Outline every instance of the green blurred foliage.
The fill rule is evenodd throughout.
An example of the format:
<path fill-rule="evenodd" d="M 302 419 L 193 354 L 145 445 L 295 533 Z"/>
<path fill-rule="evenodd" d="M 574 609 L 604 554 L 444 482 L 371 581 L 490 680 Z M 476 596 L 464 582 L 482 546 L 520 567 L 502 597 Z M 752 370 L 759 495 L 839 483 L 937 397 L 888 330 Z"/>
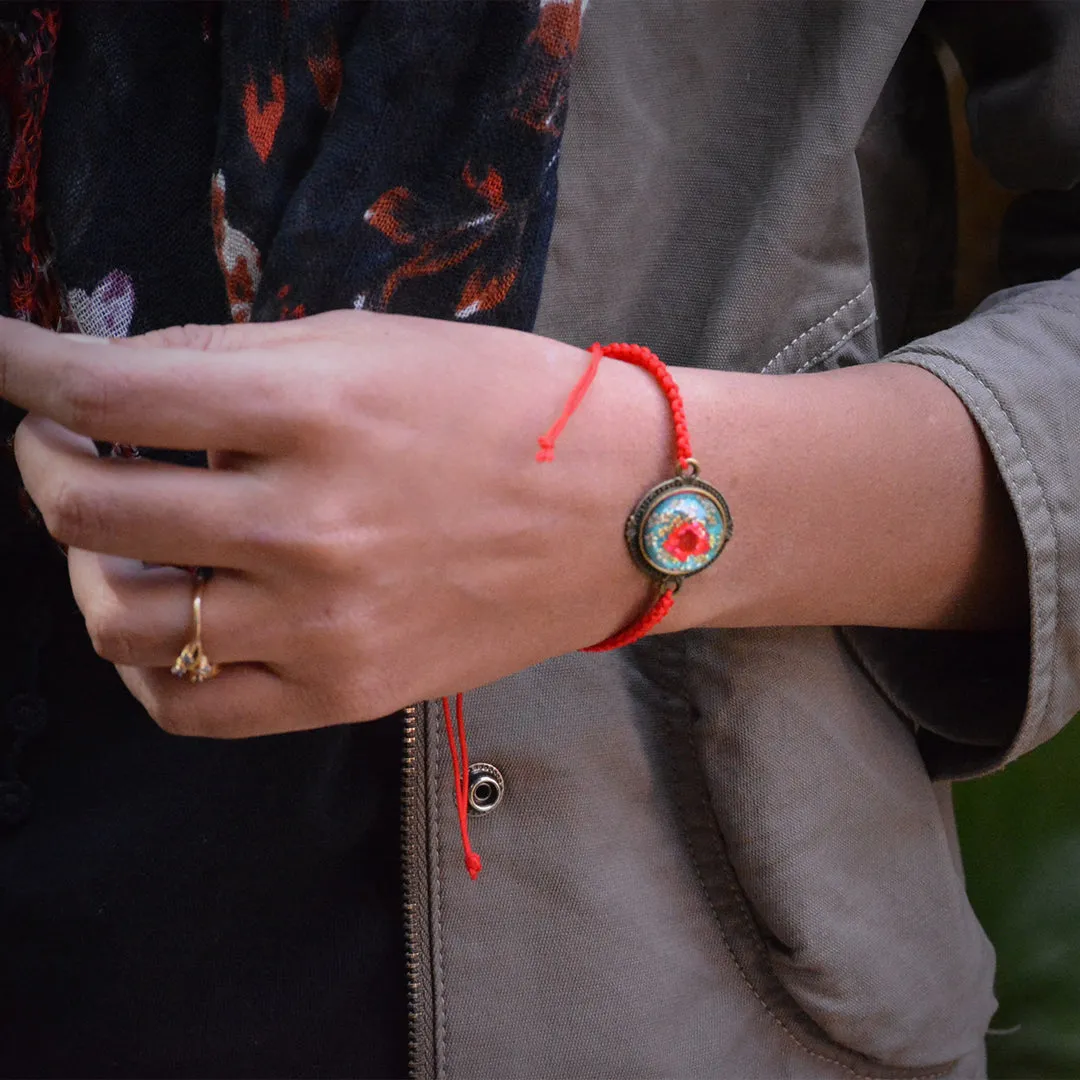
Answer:
<path fill-rule="evenodd" d="M 1002 1080 L 1080 1078 L 1080 716 L 1055 739 L 996 775 L 954 787 L 959 825 L 971 900 L 998 952 L 997 990 L 1000 1006 L 988 1043 L 990 1076 Z"/>

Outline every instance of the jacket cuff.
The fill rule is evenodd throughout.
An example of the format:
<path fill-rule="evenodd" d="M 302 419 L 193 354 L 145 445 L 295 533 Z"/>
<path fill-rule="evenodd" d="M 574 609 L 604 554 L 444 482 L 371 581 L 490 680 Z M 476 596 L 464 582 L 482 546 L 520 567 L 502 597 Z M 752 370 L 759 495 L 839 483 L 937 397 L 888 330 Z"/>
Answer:
<path fill-rule="evenodd" d="M 1030 617 L 1029 634 L 983 634 L 853 628 L 843 632 L 857 658 L 890 701 L 912 724 L 932 775 L 956 779 L 991 771 L 1053 736 L 1080 708 L 1080 274 L 1062 280 L 998 293 L 962 324 L 908 345 L 884 359 L 923 367 L 941 379 L 958 395 L 983 433 L 1018 518 L 1027 553 Z"/>

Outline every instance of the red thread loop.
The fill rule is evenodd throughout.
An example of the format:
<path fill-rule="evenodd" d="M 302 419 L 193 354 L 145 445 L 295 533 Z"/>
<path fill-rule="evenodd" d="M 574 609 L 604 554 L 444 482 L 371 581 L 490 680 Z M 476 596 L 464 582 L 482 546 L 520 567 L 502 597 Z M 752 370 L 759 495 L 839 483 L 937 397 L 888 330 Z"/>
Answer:
<path fill-rule="evenodd" d="M 456 694 L 455 706 L 457 733 L 460 744 L 460 754 L 455 741 L 454 725 L 452 721 L 450 704 L 448 697 L 443 697 L 442 703 L 454 774 L 456 803 L 467 871 L 472 879 L 476 879 L 482 868 L 481 860 L 471 846 L 467 825 L 469 772 L 468 751 L 465 730 L 463 702 L 463 695 Z"/>
<path fill-rule="evenodd" d="M 664 363 L 650 350 L 640 345 L 623 343 L 610 343 L 606 347 L 594 342 L 590 350 L 592 358 L 588 368 L 572 391 L 559 417 L 548 432 L 538 438 L 540 451 L 535 458 L 540 464 L 554 460 L 554 444 L 572 415 L 580 405 L 596 376 L 600 359 L 607 357 L 632 364 L 645 370 L 657 380 L 669 401 L 675 428 L 677 458 L 681 470 L 687 470 L 693 457 L 683 403 L 677 384 Z"/>
<path fill-rule="evenodd" d="M 600 361 L 603 357 L 603 350 L 599 343 L 594 343 L 590 350 L 592 354 L 590 364 L 573 389 L 560 415 L 548 432 L 538 438 L 539 451 L 536 456 L 536 462 L 541 463 L 554 461 L 555 442 L 564 429 L 570 418 L 580 405 L 593 382 L 598 371 Z"/>

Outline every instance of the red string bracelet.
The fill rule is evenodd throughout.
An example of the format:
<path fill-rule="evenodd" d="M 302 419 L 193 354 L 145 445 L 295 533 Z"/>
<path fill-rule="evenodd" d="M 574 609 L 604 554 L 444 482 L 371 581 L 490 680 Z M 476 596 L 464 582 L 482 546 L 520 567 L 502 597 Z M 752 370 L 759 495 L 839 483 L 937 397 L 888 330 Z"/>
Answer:
<path fill-rule="evenodd" d="M 682 580 L 711 566 L 732 535 L 732 519 L 725 499 L 717 489 L 699 478 L 699 464 L 693 456 L 681 393 L 667 366 L 651 351 L 640 345 L 617 343 L 602 346 L 595 342 L 591 348 L 591 361 L 550 430 L 538 439 L 537 463 L 553 461 L 555 443 L 595 379 L 601 358 L 606 357 L 633 364 L 647 371 L 656 379 L 668 400 L 674 422 L 677 475 L 647 492 L 631 513 L 626 523 L 626 541 L 633 561 L 658 584 L 659 596 L 639 618 L 622 630 L 580 651 L 601 653 L 635 643 L 656 627 L 670 612 Z"/>
<path fill-rule="evenodd" d="M 538 441 L 537 463 L 553 462 L 555 443 L 595 380 L 601 359 L 605 356 L 642 367 L 657 380 L 669 402 L 675 429 L 676 476 L 648 491 L 630 513 L 624 533 L 632 560 L 657 583 L 659 595 L 644 613 L 628 626 L 582 652 L 606 652 L 637 642 L 658 625 L 673 607 L 675 596 L 684 579 L 709 567 L 732 536 L 732 518 L 722 493 L 699 477 L 699 464 L 693 456 L 681 393 L 668 369 L 653 352 L 639 345 L 616 343 L 603 346 L 596 342 L 591 348 L 591 362 L 572 391 L 558 419 Z M 462 694 L 457 694 L 453 714 L 448 697 L 441 699 L 454 772 L 455 796 L 467 871 L 475 881 L 482 862 L 471 846 L 468 831 L 468 800 L 469 768 Z"/>

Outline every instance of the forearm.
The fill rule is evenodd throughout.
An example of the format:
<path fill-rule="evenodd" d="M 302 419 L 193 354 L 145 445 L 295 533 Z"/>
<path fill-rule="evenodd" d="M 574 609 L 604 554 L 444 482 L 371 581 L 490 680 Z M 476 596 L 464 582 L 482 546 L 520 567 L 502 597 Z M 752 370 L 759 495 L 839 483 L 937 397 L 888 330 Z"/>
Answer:
<path fill-rule="evenodd" d="M 990 455 L 966 408 L 946 385 L 928 372 L 903 365 L 886 363 L 825 373 L 779 377 L 679 369 L 675 373 L 684 395 L 695 450 L 705 477 L 725 491 L 735 521 L 734 538 L 712 569 L 687 582 L 664 629 L 693 626 L 864 625 L 922 628 L 991 628 L 1022 624 L 1026 616 L 1026 566 L 1018 526 Z M 645 427 L 653 432 L 661 416 L 652 410 Z"/>

